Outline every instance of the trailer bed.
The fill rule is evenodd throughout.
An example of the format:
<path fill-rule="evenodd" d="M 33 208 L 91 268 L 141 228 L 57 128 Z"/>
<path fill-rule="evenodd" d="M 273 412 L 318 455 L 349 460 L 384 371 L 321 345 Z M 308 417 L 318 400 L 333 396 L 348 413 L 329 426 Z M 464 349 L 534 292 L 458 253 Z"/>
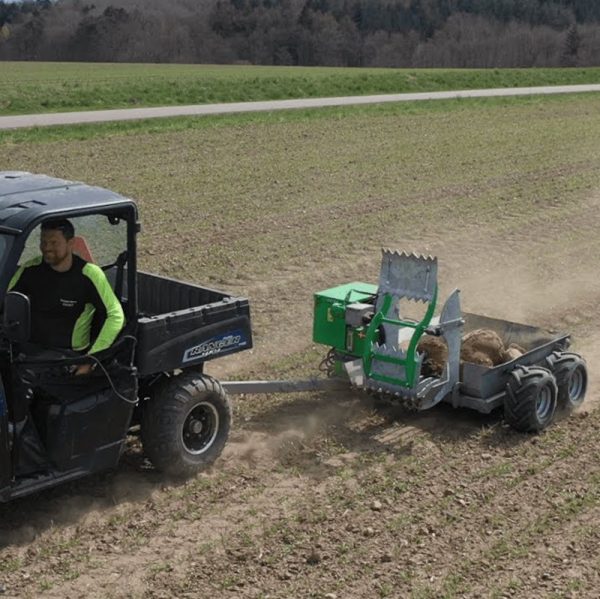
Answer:
<path fill-rule="evenodd" d="M 485 366 L 466 362 L 462 364 L 459 389 L 446 399 L 456 407 L 468 407 L 486 413 L 501 405 L 505 394 L 509 375 L 518 365 L 527 366 L 537 365 L 547 367 L 546 358 L 556 351 L 565 351 L 571 342 L 568 334 L 554 332 L 541 328 L 471 313 L 463 313 L 465 333 L 478 329 L 489 329 L 495 331 L 503 340 L 506 346 L 514 342 L 526 350 L 524 354 L 508 362 L 490 368 Z"/>

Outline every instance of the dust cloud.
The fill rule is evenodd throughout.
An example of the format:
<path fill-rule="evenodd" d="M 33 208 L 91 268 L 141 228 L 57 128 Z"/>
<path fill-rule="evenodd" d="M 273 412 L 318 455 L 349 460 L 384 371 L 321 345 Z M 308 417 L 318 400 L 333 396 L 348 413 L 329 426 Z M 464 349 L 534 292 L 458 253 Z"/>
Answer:
<path fill-rule="evenodd" d="M 368 403 L 361 394 L 349 391 L 337 392 L 326 395 L 313 393 L 308 397 L 295 396 L 268 406 L 255 421 L 248 422 L 227 444 L 223 455 L 225 460 L 237 460 L 255 464 L 270 461 L 280 461 L 289 457 L 291 452 L 300 452 L 316 438 L 325 435 L 338 425 L 345 428 L 352 419 L 363 417 L 368 411 Z M 248 395 L 242 401 L 253 401 L 256 396 Z"/>

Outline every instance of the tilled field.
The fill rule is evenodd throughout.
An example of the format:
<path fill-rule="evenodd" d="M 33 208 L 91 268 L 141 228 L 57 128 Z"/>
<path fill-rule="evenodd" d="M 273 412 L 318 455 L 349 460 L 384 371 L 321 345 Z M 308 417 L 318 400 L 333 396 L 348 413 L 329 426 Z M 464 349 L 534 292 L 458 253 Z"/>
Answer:
<path fill-rule="evenodd" d="M 145 463 L 134 438 L 119 470 L 0 507 L 0 586 L 5 596 L 92 597 L 367 597 L 597 597 L 600 538 L 600 467 L 596 458 L 600 428 L 596 371 L 600 368 L 597 265 L 600 258 L 598 160 L 600 146 L 598 106 L 586 98 L 536 105 L 514 103 L 493 110 L 465 105 L 443 114 L 393 116 L 361 112 L 335 121 L 251 126 L 249 131 L 219 131 L 223 143 L 237 139 L 238 168 L 210 131 L 157 135 L 153 147 L 145 145 L 142 174 L 117 163 L 133 140 L 115 137 L 93 142 L 0 147 L 0 165 L 101 182 L 139 198 L 149 234 L 142 248 L 146 268 L 204 281 L 209 272 L 216 283 L 250 295 L 255 317 L 257 349 L 211 365 L 210 372 L 222 378 L 294 377 L 314 373 L 322 351 L 310 344 L 311 292 L 347 280 L 377 280 L 380 244 L 438 255 L 443 295 L 458 286 L 466 309 L 574 333 L 575 349 L 587 357 L 592 384 L 584 409 L 538 436 L 517 434 L 503 424 L 500 413 L 487 416 L 443 406 L 416 415 L 399 409 L 376 409 L 369 399 L 353 392 L 238 398 L 235 405 L 235 429 L 225 453 L 212 470 L 183 485 L 168 485 Z M 203 160 L 215 161 L 206 174 L 221 201 L 212 203 L 209 190 L 188 191 L 194 169 L 208 169 Z M 167 150 L 185 153 L 185 166 L 166 160 Z M 244 200 L 227 204 L 225 197 L 236 184 Z M 247 154 L 254 136 L 254 183 Z M 200 206 L 197 221 L 188 217 L 196 200 Z M 158 189 L 146 178 L 157 169 Z M 360 158 L 377 170 L 363 173 Z M 171 173 L 171 197 L 162 179 Z M 292 155 L 295 160 L 287 171 L 281 167 Z M 240 223 L 244 237 L 233 235 Z"/>

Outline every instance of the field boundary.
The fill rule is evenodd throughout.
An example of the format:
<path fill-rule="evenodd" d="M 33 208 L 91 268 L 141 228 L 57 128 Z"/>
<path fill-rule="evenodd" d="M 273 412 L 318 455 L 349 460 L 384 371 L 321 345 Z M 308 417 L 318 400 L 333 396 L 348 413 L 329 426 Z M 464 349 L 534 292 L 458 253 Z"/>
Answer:
<path fill-rule="evenodd" d="M 374 95 L 280 100 L 189 105 L 70 112 L 6 116 L 0 117 L 0 130 L 17 129 L 21 128 L 123 121 L 185 116 L 196 116 L 298 109 L 404 102 L 475 98 L 527 96 L 600 92 L 600 84 L 484 89 Z"/>

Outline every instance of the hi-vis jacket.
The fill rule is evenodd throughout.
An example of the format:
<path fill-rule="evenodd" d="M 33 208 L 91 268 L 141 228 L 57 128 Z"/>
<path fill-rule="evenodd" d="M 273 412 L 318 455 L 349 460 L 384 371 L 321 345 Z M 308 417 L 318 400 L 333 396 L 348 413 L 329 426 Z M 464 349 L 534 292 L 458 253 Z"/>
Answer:
<path fill-rule="evenodd" d="M 31 342 L 50 348 L 66 348 L 91 354 L 104 350 L 111 346 L 124 324 L 124 312 L 101 267 L 87 262 L 74 254 L 72 267 L 67 272 L 57 272 L 44 262 L 41 256 L 28 261 L 17 270 L 9 285 L 9 290 L 21 292 L 29 297 L 31 304 Z M 91 336 L 99 329 L 97 335 L 93 341 Z"/>

